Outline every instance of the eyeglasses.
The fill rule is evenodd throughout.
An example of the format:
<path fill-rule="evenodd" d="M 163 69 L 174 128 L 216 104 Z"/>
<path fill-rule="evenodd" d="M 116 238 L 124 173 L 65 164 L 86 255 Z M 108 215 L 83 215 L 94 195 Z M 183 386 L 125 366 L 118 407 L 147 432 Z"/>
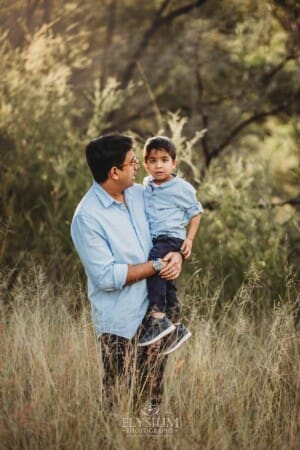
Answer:
<path fill-rule="evenodd" d="M 118 167 L 122 168 L 126 166 L 134 166 L 138 167 L 140 164 L 139 160 L 136 158 L 131 161 L 127 163 L 120 164 Z"/>

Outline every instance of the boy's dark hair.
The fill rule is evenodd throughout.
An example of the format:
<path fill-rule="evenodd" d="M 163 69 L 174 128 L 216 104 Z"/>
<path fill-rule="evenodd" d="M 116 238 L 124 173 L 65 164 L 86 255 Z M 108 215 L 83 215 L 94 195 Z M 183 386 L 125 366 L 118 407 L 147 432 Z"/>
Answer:
<path fill-rule="evenodd" d="M 114 166 L 121 167 L 124 162 L 127 153 L 133 146 L 133 139 L 128 136 L 115 134 L 101 136 L 94 139 L 86 146 L 86 159 L 95 181 L 99 183 L 105 181 L 108 177 L 109 170 Z"/>
<path fill-rule="evenodd" d="M 146 162 L 152 149 L 153 150 L 160 150 L 160 149 L 164 150 L 171 156 L 172 160 L 176 160 L 176 148 L 173 142 L 168 137 L 164 136 L 154 136 L 156 137 L 149 138 L 146 142 L 144 146 L 144 158 L 145 162 Z"/>

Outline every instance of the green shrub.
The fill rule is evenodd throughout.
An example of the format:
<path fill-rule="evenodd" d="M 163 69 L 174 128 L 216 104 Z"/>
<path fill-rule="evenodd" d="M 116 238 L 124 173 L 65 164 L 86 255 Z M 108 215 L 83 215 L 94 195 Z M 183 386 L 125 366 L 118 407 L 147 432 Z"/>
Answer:
<path fill-rule="evenodd" d="M 264 165 L 257 160 L 229 157 L 224 159 L 223 165 L 217 164 L 212 165 L 203 184 L 199 190 L 199 198 L 207 205 L 194 246 L 194 266 L 210 273 L 216 284 L 225 278 L 224 291 L 224 297 L 230 298 L 236 291 L 249 272 L 254 267 L 261 275 L 260 283 L 268 290 L 271 298 L 276 295 L 277 299 L 284 294 L 287 279 L 291 271 L 291 254 L 292 243 L 289 233 L 289 229 L 296 220 L 296 212 L 292 210 L 288 219 L 283 224 L 278 218 L 278 207 L 272 206 L 272 193 L 265 175 Z"/>

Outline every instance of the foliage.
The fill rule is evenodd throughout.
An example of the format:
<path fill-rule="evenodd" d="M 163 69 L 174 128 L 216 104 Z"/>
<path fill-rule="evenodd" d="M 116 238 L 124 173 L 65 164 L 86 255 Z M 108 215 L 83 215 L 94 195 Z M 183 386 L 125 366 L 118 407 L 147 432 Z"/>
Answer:
<path fill-rule="evenodd" d="M 199 192 L 199 196 L 208 206 L 206 213 L 203 217 L 196 243 L 195 254 L 195 263 L 205 271 L 210 272 L 212 277 L 221 278 L 226 277 L 225 297 L 231 296 L 253 265 L 263 273 L 262 285 L 269 288 L 272 296 L 280 297 L 285 290 L 287 274 L 292 257 L 292 253 L 297 251 L 290 233 L 291 227 L 299 228 L 299 222 L 293 207 L 288 215 L 282 222 L 278 216 L 278 208 L 271 205 L 272 194 L 264 165 L 258 160 L 251 158 L 244 160 L 239 157 L 231 157 L 224 160 L 222 168 L 213 164 Z"/>
<path fill-rule="evenodd" d="M 8 230 L 7 241 L 7 255 L 11 265 L 29 250 L 35 255 L 45 257 L 50 254 L 55 255 L 55 261 L 59 253 L 58 248 L 64 244 L 60 237 L 65 231 L 64 210 L 69 209 L 70 192 L 74 189 L 67 181 L 78 171 L 78 159 L 75 155 L 81 151 L 79 137 L 72 125 L 72 119 L 74 108 L 73 96 L 69 86 L 71 68 L 64 60 L 68 54 L 63 39 L 55 36 L 45 28 L 37 33 L 22 50 L 12 48 L 2 38 L 1 57 L 2 70 L 5 75 L 1 83 L 1 112 L 0 127 L 3 153 L 1 171 L 1 215 Z M 77 183 L 80 187 L 80 176 Z"/>
<path fill-rule="evenodd" d="M 126 89 L 121 89 L 120 84 L 115 78 L 108 78 L 106 85 L 101 90 L 100 80 L 96 79 L 94 83 L 94 90 L 93 94 L 90 98 L 90 101 L 93 106 L 93 114 L 89 123 L 89 127 L 87 131 L 87 136 L 91 139 L 99 134 L 99 129 L 105 129 L 111 126 L 112 124 L 109 120 L 113 112 L 121 108 L 125 102 L 127 97 L 130 95 L 134 87 L 132 82 Z"/>
<path fill-rule="evenodd" d="M 66 42 L 44 27 L 31 38 L 23 49 L 15 49 L 7 43 L 6 36 L 2 36 L 0 52 L 3 76 L 0 85 L 1 94 L 0 109 L 0 134 L 2 153 L 0 206 L 2 222 L 1 228 L 2 240 L 1 250 L 2 263 L 10 268 L 25 264 L 29 255 L 35 260 L 43 261 L 48 268 L 49 273 L 56 277 L 64 276 L 65 267 L 69 267 L 70 272 L 66 273 L 67 278 L 72 275 L 72 269 L 77 266 L 69 236 L 70 221 L 76 204 L 91 182 L 86 166 L 83 149 L 88 137 L 77 129 L 76 124 L 82 112 L 76 109 L 71 81 L 72 67 L 69 63 L 69 50 Z M 99 111 L 99 88 L 95 84 L 95 92 L 91 99 L 95 106 L 88 128 L 88 134 L 95 132 L 97 122 L 100 129 L 115 105 L 120 105 L 125 95 L 118 87 L 118 83 L 109 80 L 101 95 L 101 115 Z M 71 63 L 78 67 L 79 61 L 73 59 Z M 106 96 L 108 104 L 102 101 Z"/>
<path fill-rule="evenodd" d="M 46 264 L 48 276 L 71 278 L 80 266 L 69 237 L 69 226 L 75 206 L 91 182 L 85 161 L 84 148 L 87 141 L 97 134 L 113 131 L 128 132 L 136 137 L 138 153 L 148 135 L 164 132 L 173 138 L 178 147 L 179 173 L 199 188 L 199 197 L 206 209 L 195 245 L 193 264 L 186 264 L 186 273 L 201 267 L 210 272 L 215 282 L 228 275 L 226 287 L 229 298 L 253 265 L 264 268 L 264 281 L 277 298 L 282 292 L 285 274 L 291 263 L 296 270 L 299 257 L 299 223 L 296 217 L 299 188 L 299 148 L 297 56 L 297 41 L 287 19 L 293 17 L 289 1 L 283 9 L 275 2 L 210 2 L 166 1 L 138 4 L 133 0 L 120 3 L 110 0 L 100 5 L 96 2 L 53 2 L 12 0 L 1 4 L 2 17 L 0 47 L 0 133 L 1 167 L 0 208 L 1 264 L 12 273 L 11 284 L 20 269 L 32 260 Z M 18 27 L 11 27 L 18 17 Z"/>

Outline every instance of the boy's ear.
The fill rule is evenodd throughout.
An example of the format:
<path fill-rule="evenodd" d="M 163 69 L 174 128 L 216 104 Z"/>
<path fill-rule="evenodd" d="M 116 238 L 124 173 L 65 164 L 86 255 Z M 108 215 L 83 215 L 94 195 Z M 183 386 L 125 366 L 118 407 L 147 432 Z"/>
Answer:
<path fill-rule="evenodd" d="M 145 162 L 144 160 L 143 165 L 146 171 L 148 170 L 148 166 L 146 160 Z"/>
<path fill-rule="evenodd" d="M 175 160 L 177 159 L 173 160 L 173 167 L 176 168 L 177 164 L 177 160 Z"/>
<path fill-rule="evenodd" d="M 119 178 L 119 176 L 117 172 L 117 167 L 115 166 L 110 169 L 108 174 L 109 178 L 113 179 L 114 180 L 118 180 Z"/>

